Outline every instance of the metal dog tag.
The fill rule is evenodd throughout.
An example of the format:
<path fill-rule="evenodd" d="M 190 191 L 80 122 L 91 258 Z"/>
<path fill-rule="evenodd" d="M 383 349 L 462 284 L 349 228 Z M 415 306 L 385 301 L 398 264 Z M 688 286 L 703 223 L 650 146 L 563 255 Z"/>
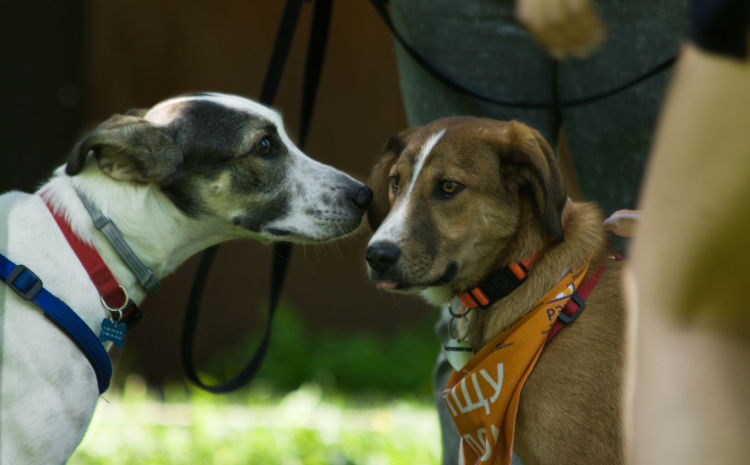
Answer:
<path fill-rule="evenodd" d="M 127 330 L 126 324 L 115 325 L 111 320 L 104 318 L 101 324 L 102 329 L 98 337 L 100 342 L 112 341 L 119 348 L 123 347 L 124 343 L 124 336 Z"/>
<path fill-rule="evenodd" d="M 459 371 L 463 368 L 473 355 L 473 352 L 471 348 L 471 344 L 467 340 L 459 341 L 455 339 L 449 339 L 444 347 L 444 353 L 448 361 L 454 369 L 454 370 Z"/>

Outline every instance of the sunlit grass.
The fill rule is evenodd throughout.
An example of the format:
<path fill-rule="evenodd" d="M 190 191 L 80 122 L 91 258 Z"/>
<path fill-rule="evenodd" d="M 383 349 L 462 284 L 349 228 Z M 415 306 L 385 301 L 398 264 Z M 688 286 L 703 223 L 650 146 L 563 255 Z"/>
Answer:
<path fill-rule="evenodd" d="M 437 416 L 432 405 L 416 398 L 386 401 L 367 401 L 339 395 L 324 395 L 317 385 L 309 383 L 282 397 L 264 396 L 262 386 L 250 391 L 246 398 L 216 396 L 196 391 L 187 394 L 179 390 L 166 394 L 164 403 L 149 394 L 139 377 L 131 377 L 122 393 L 106 395 L 108 402 L 100 401 L 87 435 L 69 463 L 73 465 L 90 464 L 264 464 L 378 465 L 395 464 L 438 464 L 440 456 L 440 440 Z"/>

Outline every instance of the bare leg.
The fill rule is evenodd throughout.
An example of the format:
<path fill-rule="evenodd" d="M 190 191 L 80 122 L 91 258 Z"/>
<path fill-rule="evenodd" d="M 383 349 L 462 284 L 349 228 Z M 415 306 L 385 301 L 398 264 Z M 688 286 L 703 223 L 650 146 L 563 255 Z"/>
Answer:
<path fill-rule="evenodd" d="M 750 463 L 750 308 L 746 293 L 750 270 L 750 63 L 705 53 L 692 46 L 686 46 L 673 80 L 661 118 L 642 197 L 643 218 L 632 247 L 628 292 L 631 304 L 639 306 L 635 386 L 630 434 L 632 464 L 729 464 Z"/>

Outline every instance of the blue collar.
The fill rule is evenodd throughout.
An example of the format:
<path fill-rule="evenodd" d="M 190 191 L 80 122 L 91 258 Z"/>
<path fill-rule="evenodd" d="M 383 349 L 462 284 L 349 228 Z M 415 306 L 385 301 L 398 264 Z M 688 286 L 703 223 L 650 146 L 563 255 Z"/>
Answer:
<path fill-rule="evenodd" d="M 44 288 L 41 279 L 29 269 L 22 265 L 16 265 L 0 253 L 0 279 L 4 282 L 22 298 L 32 302 L 44 311 L 44 315 L 54 323 L 70 337 L 88 359 L 95 371 L 100 395 L 108 389 L 112 375 L 112 365 L 107 353 L 99 339 L 83 320 L 67 305 Z"/>

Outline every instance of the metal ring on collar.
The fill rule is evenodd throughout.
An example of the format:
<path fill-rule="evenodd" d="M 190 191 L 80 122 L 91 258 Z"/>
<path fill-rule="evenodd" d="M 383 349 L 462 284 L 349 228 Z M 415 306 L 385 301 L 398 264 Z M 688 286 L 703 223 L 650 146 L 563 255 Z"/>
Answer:
<path fill-rule="evenodd" d="M 472 309 L 471 308 L 467 309 L 466 310 L 465 312 L 457 314 L 453 312 L 452 307 L 453 301 L 457 298 L 455 297 L 454 297 L 449 301 L 448 310 L 450 314 L 454 319 L 456 318 L 465 317 L 470 313 Z"/>
<path fill-rule="evenodd" d="M 121 307 L 115 309 L 108 306 L 103 297 L 104 296 L 100 296 L 101 304 L 112 314 L 117 314 L 117 319 L 112 318 L 115 323 L 119 323 L 122 318 L 122 310 L 126 308 L 130 300 L 127 292 L 121 285 L 120 288 L 123 292 L 125 296 L 124 303 Z"/>
<path fill-rule="evenodd" d="M 452 317 L 450 321 L 449 320 L 448 331 L 449 337 L 458 341 L 461 342 L 467 338 L 469 333 L 468 329 L 470 324 L 466 314 L 464 314 L 457 317 Z M 459 338 L 456 334 L 454 337 L 452 329 L 453 325 L 453 322 L 459 318 L 463 318 L 466 322 L 467 329 L 466 334 L 463 338 Z"/>

